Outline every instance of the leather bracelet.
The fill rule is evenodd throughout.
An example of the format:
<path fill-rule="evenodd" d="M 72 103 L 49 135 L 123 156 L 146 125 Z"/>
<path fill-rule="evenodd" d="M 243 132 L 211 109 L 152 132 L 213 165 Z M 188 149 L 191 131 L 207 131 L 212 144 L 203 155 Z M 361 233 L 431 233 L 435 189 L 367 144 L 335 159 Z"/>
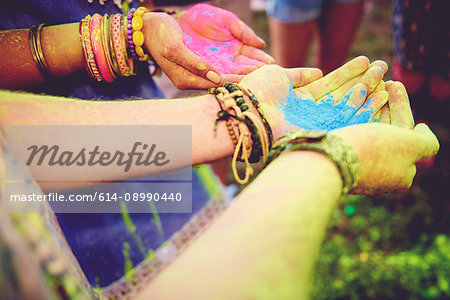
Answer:
<path fill-rule="evenodd" d="M 342 192 L 344 195 L 349 193 L 357 184 L 359 177 L 359 164 L 356 153 L 352 147 L 339 137 L 330 133 L 323 131 L 315 131 L 298 130 L 294 131 L 291 131 L 282 136 L 276 143 L 274 143 L 265 164 L 265 167 L 276 158 L 284 151 L 305 150 L 310 150 L 319 152 L 330 158 L 337 166 L 343 182 L 343 188 Z"/>

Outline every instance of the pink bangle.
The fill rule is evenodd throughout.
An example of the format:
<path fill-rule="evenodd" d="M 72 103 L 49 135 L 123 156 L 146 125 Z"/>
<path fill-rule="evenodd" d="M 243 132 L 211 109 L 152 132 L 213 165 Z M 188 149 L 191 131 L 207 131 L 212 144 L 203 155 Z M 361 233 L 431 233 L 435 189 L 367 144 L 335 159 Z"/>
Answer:
<path fill-rule="evenodd" d="M 122 76 L 129 76 L 128 66 L 127 65 L 122 47 L 121 40 L 121 27 L 120 29 L 121 15 L 119 14 L 115 14 L 112 18 L 112 33 L 113 49 L 118 65 L 120 72 Z"/>
<path fill-rule="evenodd" d="M 101 27 L 101 23 L 102 17 L 100 14 L 94 14 L 91 20 L 90 27 L 90 32 L 93 51 L 96 62 L 101 75 L 105 81 L 110 83 L 114 81 L 114 78 L 109 69 L 102 43 Z"/>

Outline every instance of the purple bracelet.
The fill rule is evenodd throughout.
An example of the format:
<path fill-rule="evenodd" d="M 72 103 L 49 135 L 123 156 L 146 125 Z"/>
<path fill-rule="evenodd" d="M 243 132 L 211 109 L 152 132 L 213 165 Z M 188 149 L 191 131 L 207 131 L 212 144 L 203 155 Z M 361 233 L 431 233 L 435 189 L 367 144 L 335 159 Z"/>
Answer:
<path fill-rule="evenodd" d="M 134 8 L 130 10 L 127 16 L 127 34 L 129 49 L 129 53 L 132 58 L 138 58 L 138 56 L 135 50 L 135 46 L 133 41 L 133 37 L 132 22 L 133 15 L 136 10 L 135 8 Z"/>

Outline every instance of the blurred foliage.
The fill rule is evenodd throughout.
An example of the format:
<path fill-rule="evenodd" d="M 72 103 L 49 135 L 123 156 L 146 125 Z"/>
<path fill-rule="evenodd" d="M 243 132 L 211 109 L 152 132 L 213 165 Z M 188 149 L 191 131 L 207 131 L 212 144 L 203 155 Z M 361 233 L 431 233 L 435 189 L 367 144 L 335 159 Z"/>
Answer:
<path fill-rule="evenodd" d="M 439 139 L 441 147 L 437 157 L 418 169 L 413 187 L 406 193 L 395 195 L 387 195 L 373 199 L 360 196 L 350 196 L 343 200 L 334 214 L 318 257 L 311 294 L 313 300 L 328 299 L 450 299 L 450 208 L 448 187 L 450 180 L 450 122 L 448 116 L 448 109 L 442 109 L 442 105 L 435 105 L 429 94 L 410 98 L 416 120 L 426 120 Z M 365 0 L 363 17 L 349 54 L 349 58 L 365 54 L 370 60 L 383 59 L 392 67 L 393 59 L 391 24 L 392 0 Z M 265 50 L 270 52 L 270 41 L 266 15 L 261 12 L 254 14 L 253 25 L 254 31 L 268 42 L 268 46 Z M 317 41 L 314 41 L 307 63 L 308 67 L 315 65 L 315 55 L 317 51 Z M 385 80 L 390 80 L 391 70 L 385 76 Z"/>
<path fill-rule="evenodd" d="M 312 299 L 437 299 L 450 298 L 450 239 L 447 234 L 446 217 L 441 218 L 433 214 L 433 207 L 418 198 L 408 207 L 398 208 L 399 201 L 392 194 L 375 199 L 358 196 L 349 196 L 342 203 L 334 215 L 326 238 L 319 254 L 311 292 Z M 412 233 L 411 228 L 419 228 Z M 416 227 L 417 223 L 421 223 L 421 227 Z"/>

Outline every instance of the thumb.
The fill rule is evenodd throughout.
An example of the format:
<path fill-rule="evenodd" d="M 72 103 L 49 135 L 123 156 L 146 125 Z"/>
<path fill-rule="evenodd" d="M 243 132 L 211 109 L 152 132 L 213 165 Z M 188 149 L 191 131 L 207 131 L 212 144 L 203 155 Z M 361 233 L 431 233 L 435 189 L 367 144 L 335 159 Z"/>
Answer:
<path fill-rule="evenodd" d="M 173 41 L 173 45 L 167 53 L 167 59 L 185 68 L 185 69 L 198 76 L 206 79 L 216 84 L 220 83 L 222 79 L 219 72 L 217 68 L 201 57 L 195 54 L 189 49 L 181 42 L 177 41 Z"/>
<path fill-rule="evenodd" d="M 419 140 L 418 145 L 419 145 L 417 155 L 416 161 L 422 160 L 430 157 L 436 154 L 440 147 L 439 142 L 437 138 L 427 125 L 423 123 L 419 123 L 421 124 L 416 125 L 413 131 Z"/>
<path fill-rule="evenodd" d="M 243 44 L 257 48 L 264 48 L 266 45 L 265 41 L 256 35 L 253 30 L 242 21 L 234 14 L 230 12 L 231 13 L 227 15 L 228 19 L 229 28 L 232 35 L 242 42 Z"/>
<path fill-rule="evenodd" d="M 318 79 L 322 78 L 323 75 L 321 70 L 316 68 L 284 68 L 285 72 L 288 77 L 290 82 L 294 89 L 295 88 L 296 88 L 304 86 Z"/>

